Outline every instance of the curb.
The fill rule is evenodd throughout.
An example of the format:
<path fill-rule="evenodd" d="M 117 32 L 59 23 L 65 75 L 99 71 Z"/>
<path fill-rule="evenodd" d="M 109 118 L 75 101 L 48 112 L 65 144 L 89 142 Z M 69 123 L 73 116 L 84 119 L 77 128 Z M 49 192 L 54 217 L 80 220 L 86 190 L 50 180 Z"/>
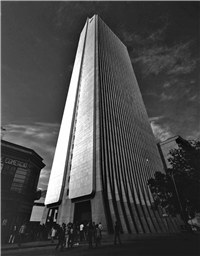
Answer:
<path fill-rule="evenodd" d="M 20 247 L 17 246 L 17 245 L 14 247 L 6 247 L 2 248 L 1 246 L 1 251 L 12 250 L 18 250 L 22 249 L 21 250 L 30 248 L 39 247 L 43 247 L 54 246 L 57 244 L 39 244 L 35 245 L 37 244 L 30 245 L 26 245 L 26 243 L 25 243 Z"/>
<path fill-rule="evenodd" d="M 160 240 L 173 238 L 174 239 L 180 239 L 185 237 L 185 234 L 181 234 L 177 235 L 178 234 L 170 233 L 172 234 L 167 234 L 159 236 L 158 235 L 146 236 L 137 236 L 123 237 L 123 235 L 122 234 L 121 239 L 124 243 L 129 242 L 140 242 L 149 240 L 154 241 L 158 241 Z M 37 247 L 41 247 L 56 246 L 57 242 L 56 240 L 56 243 L 42 243 L 37 244 L 33 242 L 33 244 L 28 244 L 24 243 L 20 249 L 16 243 L 16 246 L 12 247 L 7 246 L 3 248 L 4 247 L 1 247 L 1 251 L 16 250 L 22 249 L 20 250 Z M 114 237 L 113 235 L 112 239 L 106 239 L 106 237 L 102 240 L 102 244 L 113 243 L 114 243 Z M 89 245 L 87 244 L 89 243 L 84 243 L 80 245 L 83 246 Z M 192 234 L 195 235 L 200 235 L 198 234 Z"/>

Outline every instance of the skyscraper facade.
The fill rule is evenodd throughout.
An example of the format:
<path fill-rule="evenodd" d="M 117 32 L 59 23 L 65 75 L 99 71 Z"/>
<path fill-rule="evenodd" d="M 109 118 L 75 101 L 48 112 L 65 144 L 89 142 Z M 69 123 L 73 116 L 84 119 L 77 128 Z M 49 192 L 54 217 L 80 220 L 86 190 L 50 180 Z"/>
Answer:
<path fill-rule="evenodd" d="M 150 233 L 167 232 L 168 227 L 162 217 L 162 212 L 152 210 L 153 198 L 147 186 L 147 180 L 152 177 L 155 171 L 163 171 L 163 166 L 158 151 L 135 75 L 132 66 L 126 46 L 120 40 L 96 14 L 91 19 L 87 20 L 80 37 L 73 70 L 56 149 L 45 202 L 46 206 L 45 212 L 47 221 L 55 220 L 59 223 L 78 222 L 87 222 L 91 220 L 97 223 L 101 222 L 108 233 L 112 233 L 115 221 L 118 220 L 122 233 Z M 178 226 L 175 220 L 170 219 L 171 230 L 177 230 Z"/>

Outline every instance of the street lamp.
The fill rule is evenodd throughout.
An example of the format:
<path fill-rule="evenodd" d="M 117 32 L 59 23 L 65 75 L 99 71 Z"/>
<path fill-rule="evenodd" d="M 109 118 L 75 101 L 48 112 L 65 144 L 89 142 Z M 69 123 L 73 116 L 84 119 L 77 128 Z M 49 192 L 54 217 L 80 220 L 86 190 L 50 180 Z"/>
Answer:
<path fill-rule="evenodd" d="M 178 191 L 174 177 L 173 172 L 169 169 L 168 168 L 171 177 L 172 179 L 176 194 L 179 204 L 181 212 L 182 212 L 183 218 L 186 225 L 187 227 L 187 222 L 185 217 L 185 213 L 183 209 L 181 201 L 179 195 Z"/>
<path fill-rule="evenodd" d="M 166 221 L 169 233 L 170 236 L 171 231 L 170 233 L 170 229 L 169 224 L 167 220 L 169 217 L 169 215 L 165 213 L 165 214 L 162 215 L 163 217 Z"/>

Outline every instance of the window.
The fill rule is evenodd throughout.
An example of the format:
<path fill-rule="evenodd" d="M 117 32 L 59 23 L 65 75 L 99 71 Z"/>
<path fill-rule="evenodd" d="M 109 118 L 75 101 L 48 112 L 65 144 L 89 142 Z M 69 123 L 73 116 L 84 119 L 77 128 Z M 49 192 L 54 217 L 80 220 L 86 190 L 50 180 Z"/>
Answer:
<path fill-rule="evenodd" d="M 29 169 L 25 169 L 18 167 L 15 174 L 12 184 L 11 189 L 11 191 L 15 191 L 19 193 L 24 193 L 28 190 L 31 189 L 33 184 L 32 184 L 34 180 L 30 170 Z"/>
<path fill-rule="evenodd" d="M 5 165 L 3 169 L 2 174 L 5 175 L 14 176 L 15 172 L 17 167 L 10 165 Z"/>

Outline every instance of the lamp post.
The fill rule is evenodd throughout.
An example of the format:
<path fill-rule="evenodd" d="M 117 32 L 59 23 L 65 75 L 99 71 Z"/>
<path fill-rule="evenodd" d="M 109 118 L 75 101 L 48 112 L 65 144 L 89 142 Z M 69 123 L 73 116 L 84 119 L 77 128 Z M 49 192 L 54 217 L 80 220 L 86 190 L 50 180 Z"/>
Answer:
<path fill-rule="evenodd" d="M 183 218 L 186 225 L 187 227 L 187 222 L 185 217 L 185 213 L 183 209 L 181 201 L 179 195 L 178 191 L 174 177 L 173 172 L 169 173 L 172 174 L 169 176 L 171 176 L 175 190 L 179 204 L 181 212 L 182 212 Z"/>
<path fill-rule="evenodd" d="M 170 237 L 171 234 L 169 224 L 167 220 L 169 216 L 169 215 L 165 213 L 165 214 L 162 215 L 163 217 L 166 221 L 169 234 Z"/>

